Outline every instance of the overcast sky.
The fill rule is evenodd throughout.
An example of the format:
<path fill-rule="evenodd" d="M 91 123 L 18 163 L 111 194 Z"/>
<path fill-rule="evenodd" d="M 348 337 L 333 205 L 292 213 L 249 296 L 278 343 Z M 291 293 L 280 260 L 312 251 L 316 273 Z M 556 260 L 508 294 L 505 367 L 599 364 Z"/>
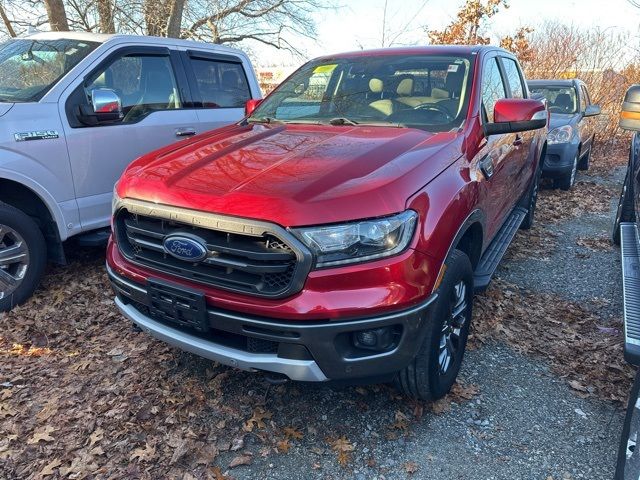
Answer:
<path fill-rule="evenodd" d="M 633 6 L 626 0 L 509 0 L 509 9 L 502 9 L 492 20 L 489 34 L 500 35 L 511 33 L 520 26 L 533 25 L 547 19 L 554 19 L 586 26 L 613 27 L 631 31 L 635 35 L 640 34 L 640 9 Z M 316 17 L 318 36 L 317 42 L 306 40 L 300 41 L 308 58 L 336 52 L 380 47 L 382 40 L 382 25 L 384 0 L 336 0 L 345 6 L 335 11 L 322 11 Z M 387 36 L 394 38 L 397 45 L 426 43 L 425 29 L 440 29 L 447 25 L 454 17 L 463 0 L 389 0 Z M 302 59 L 295 59 L 289 54 L 255 46 L 253 50 L 257 65 L 280 64 L 300 64 Z"/>

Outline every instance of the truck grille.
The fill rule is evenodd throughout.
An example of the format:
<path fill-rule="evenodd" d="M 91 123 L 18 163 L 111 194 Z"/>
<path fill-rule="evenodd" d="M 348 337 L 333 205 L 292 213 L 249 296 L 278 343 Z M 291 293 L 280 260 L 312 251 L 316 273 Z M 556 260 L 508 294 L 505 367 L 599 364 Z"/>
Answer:
<path fill-rule="evenodd" d="M 146 267 L 210 286 L 232 291 L 266 297 L 279 298 L 297 293 L 301 289 L 309 270 L 310 262 L 296 244 L 297 240 L 289 238 L 290 234 L 280 227 L 273 225 L 271 231 L 262 224 L 257 228 L 237 228 L 241 220 L 220 221 L 224 225 L 233 225 L 237 231 L 232 232 L 131 212 L 124 208 L 117 213 L 114 223 L 119 251 L 132 262 Z M 207 256 L 203 261 L 193 263 L 176 258 L 166 252 L 163 245 L 165 237 L 177 234 L 189 234 L 196 235 L 206 242 Z"/>

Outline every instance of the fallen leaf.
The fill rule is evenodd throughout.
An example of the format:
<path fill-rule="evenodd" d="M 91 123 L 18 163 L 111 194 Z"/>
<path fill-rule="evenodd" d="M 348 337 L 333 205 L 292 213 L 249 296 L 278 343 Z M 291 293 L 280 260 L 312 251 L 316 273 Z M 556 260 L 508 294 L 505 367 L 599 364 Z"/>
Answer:
<path fill-rule="evenodd" d="M 42 477 L 52 475 L 56 472 L 53 471 L 62 464 L 61 459 L 57 458 L 53 460 L 43 468 L 40 472 L 40 476 Z"/>
<path fill-rule="evenodd" d="M 50 434 L 57 430 L 52 426 L 47 426 L 42 429 L 36 430 L 31 438 L 27 440 L 27 444 L 36 444 L 41 441 L 46 442 L 51 442 L 55 440 Z"/>
<path fill-rule="evenodd" d="M 417 463 L 410 461 L 406 463 L 405 462 L 404 467 L 405 471 L 410 475 L 414 474 L 418 469 L 418 467 Z"/>
<path fill-rule="evenodd" d="M 230 463 L 228 468 L 235 468 L 242 465 L 247 465 L 251 464 L 252 458 L 251 456 L 245 455 L 239 455 L 234 458 Z"/>

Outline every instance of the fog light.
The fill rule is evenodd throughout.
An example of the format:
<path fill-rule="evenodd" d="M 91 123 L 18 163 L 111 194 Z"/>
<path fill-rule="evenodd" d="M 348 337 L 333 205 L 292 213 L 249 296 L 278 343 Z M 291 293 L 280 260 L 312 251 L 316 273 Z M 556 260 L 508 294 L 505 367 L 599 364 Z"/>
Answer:
<path fill-rule="evenodd" d="M 396 335 L 394 333 L 394 326 L 381 327 L 381 328 L 359 331 L 354 333 L 353 341 L 356 347 L 371 350 L 381 351 L 386 350 L 393 346 Z"/>
<path fill-rule="evenodd" d="M 364 331 L 356 333 L 357 342 L 363 346 L 372 347 L 376 345 L 378 340 L 376 332 L 377 331 L 368 330 Z"/>

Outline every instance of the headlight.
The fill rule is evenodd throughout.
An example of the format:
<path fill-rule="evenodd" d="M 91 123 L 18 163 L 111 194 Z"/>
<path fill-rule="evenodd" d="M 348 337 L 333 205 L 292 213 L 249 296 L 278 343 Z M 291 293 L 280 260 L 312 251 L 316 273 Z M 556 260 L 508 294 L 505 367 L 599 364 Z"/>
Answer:
<path fill-rule="evenodd" d="M 302 228 L 291 230 L 299 239 L 315 252 L 317 258 L 316 267 L 324 267 L 356 263 L 390 256 L 402 252 L 409 244 L 413 236 L 418 216 L 414 210 L 408 210 L 399 214 L 387 217 L 344 224 Z"/>
<path fill-rule="evenodd" d="M 547 143 L 550 144 L 566 143 L 569 142 L 573 134 L 573 129 L 569 124 L 564 126 L 558 127 L 550 131 L 547 136 Z"/>

